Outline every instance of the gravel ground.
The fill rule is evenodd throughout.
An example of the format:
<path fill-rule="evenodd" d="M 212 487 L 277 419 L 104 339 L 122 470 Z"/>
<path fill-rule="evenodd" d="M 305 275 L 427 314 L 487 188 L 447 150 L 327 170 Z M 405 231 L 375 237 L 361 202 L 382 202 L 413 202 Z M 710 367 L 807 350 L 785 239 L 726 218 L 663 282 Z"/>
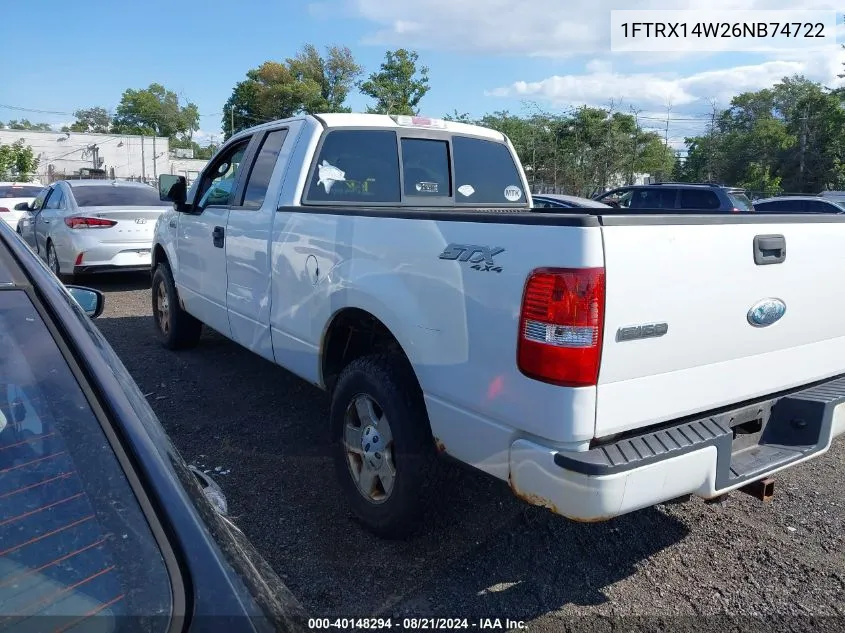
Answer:
<path fill-rule="evenodd" d="M 360 617 L 364 616 L 494 618 L 524 621 L 532 631 L 674 629 L 751 630 L 845 630 L 845 498 L 840 487 L 845 465 L 845 442 L 840 442 L 827 454 L 777 476 L 775 498 L 769 505 L 737 492 L 718 505 L 696 500 L 643 510 L 603 524 L 577 524 L 517 501 L 504 484 L 473 472 L 458 472 L 442 509 L 432 516 L 426 533 L 409 542 L 385 542 L 372 537 L 351 519 L 338 493 L 328 449 L 328 397 L 292 375 L 215 334 L 206 332 L 198 349 L 177 353 L 165 351 L 154 339 L 148 280 L 143 276 L 130 276 L 86 282 L 107 292 L 107 309 L 97 322 L 145 394 L 185 459 L 210 471 L 227 493 L 231 515 L 314 616 Z M 775 618 L 766 624 L 745 616 Z"/>

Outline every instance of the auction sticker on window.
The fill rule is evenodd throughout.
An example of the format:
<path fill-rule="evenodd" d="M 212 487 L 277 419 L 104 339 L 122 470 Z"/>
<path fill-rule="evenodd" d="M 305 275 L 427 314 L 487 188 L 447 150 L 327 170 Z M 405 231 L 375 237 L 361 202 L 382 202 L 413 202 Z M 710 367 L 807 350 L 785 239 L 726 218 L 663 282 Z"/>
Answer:
<path fill-rule="evenodd" d="M 519 187 L 515 186 L 507 186 L 504 191 L 504 196 L 507 200 L 511 202 L 515 202 L 519 201 L 522 197 L 522 191 Z"/>
<path fill-rule="evenodd" d="M 419 182 L 414 186 L 418 192 L 425 193 L 438 193 L 439 189 L 438 183 L 434 182 Z"/>
<path fill-rule="evenodd" d="M 475 190 L 470 184 L 466 184 L 459 187 L 458 190 L 459 193 L 464 196 L 467 197 L 471 196 L 475 191 Z"/>

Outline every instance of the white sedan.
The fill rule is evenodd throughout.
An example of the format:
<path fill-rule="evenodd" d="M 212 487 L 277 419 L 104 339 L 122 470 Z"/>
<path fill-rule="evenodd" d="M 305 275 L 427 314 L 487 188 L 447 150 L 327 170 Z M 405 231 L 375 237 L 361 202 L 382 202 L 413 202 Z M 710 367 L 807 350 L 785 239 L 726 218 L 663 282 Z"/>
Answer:
<path fill-rule="evenodd" d="M 38 183 L 15 182 L 0 182 L 0 220 L 4 221 L 15 230 L 18 226 L 19 220 L 27 214 L 26 208 L 30 206 L 44 187 Z"/>
<path fill-rule="evenodd" d="M 148 271 L 151 263 L 151 246 L 156 219 L 172 205 L 160 200 L 158 190 L 145 184 L 125 181 L 85 180 L 56 181 L 36 201 L 35 206 L 18 225 L 19 232 L 32 249 L 42 257 L 57 276 L 67 278 L 80 274 L 125 271 Z"/>

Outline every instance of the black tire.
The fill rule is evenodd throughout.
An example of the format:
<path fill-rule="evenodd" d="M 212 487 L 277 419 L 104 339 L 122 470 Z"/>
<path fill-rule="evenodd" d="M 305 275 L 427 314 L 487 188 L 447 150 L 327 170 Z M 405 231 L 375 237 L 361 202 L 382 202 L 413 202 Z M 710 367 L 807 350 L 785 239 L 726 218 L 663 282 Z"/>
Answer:
<path fill-rule="evenodd" d="M 421 518 L 440 482 L 443 469 L 437 456 L 421 391 L 412 370 L 404 358 L 392 353 L 362 357 L 353 361 L 341 372 L 332 396 L 330 419 L 331 423 L 332 449 L 339 484 L 353 513 L 366 528 L 378 536 L 386 538 L 406 538 L 413 535 L 422 525 Z M 357 485 L 343 440 L 346 417 L 356 397 L 363 394 L 370 397 L 386 416 L 393 436 L 392 452 L 395 477 L 392 490 L 385 500 L 376 503 L 365 497 Z"/>
<path fill-rule="evenodd" d="M 165 348 L 172 350 L 188 349 L 197 346 L 202 333 L 202 323 L 197 319 L 182 309 L 179 300 L 172 274 L 168 264 L 164 263 L 159 263 L 154 273 L 151 286 L 151 297 L 154 323 L 159 338 Z M 167 301 L 166 307 L 161 305 L 159 294 L 160 288 Z"/>
<path fill-rule="evenodd" d="M 52 243 L 49 239 L 46 244 L 46 253 L 48 265 L 58 279 L 64 283 L 70 283 L 74 281 L 74 274 L 66 274 L 62 272 L 59 261 Z M 53 263 L 50 263 L 52 254 Z"/>

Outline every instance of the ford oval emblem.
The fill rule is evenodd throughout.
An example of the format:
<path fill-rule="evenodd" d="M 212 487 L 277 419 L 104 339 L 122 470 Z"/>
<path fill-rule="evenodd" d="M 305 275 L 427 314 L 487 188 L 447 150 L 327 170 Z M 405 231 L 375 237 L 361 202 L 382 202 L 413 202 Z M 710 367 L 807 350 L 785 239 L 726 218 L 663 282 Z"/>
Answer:
<path fill-rule="evenodd" d="M 749 311 L 747 315 L 748 322 L 755 327 L 765 327 L 773 324 L 782 318 L 786 311 L 786 305 L 782 300 L 775 298 L 766 298 L 756 303 Z"/>

